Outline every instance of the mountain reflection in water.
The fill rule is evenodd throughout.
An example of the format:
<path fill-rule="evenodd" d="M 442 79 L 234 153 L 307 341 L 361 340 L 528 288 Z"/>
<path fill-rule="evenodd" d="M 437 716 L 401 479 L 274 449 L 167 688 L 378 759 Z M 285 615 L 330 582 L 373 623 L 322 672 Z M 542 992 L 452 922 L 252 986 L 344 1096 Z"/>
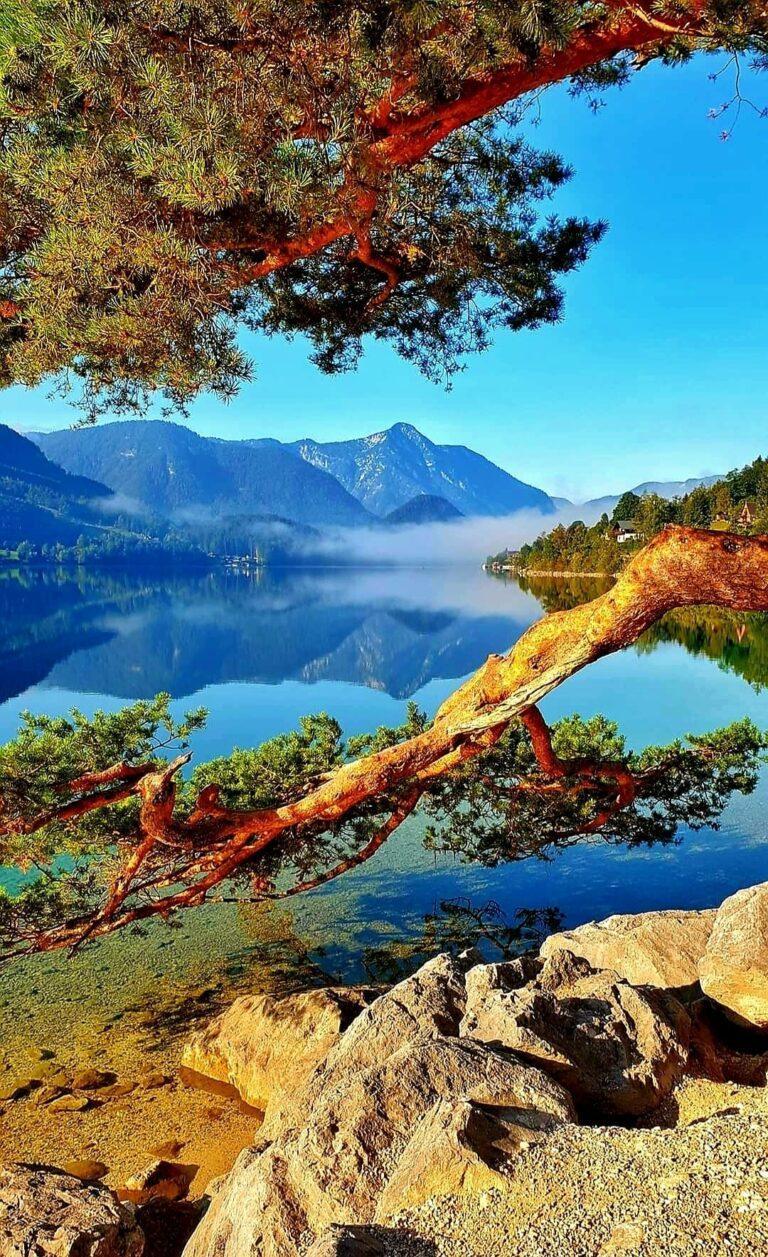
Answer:
<path fill-rule="evenodd" d="M 131 700 L 166 691 L 179 700 L 207 687 L 236 681 L 275 685 L 291 680 L 302 683 L 341 682 L 381 691 L 403 701 L 434 679 L 456 680 L 477 668 L 491 652 L 507 649 L 539 614 L 568 607 L 597 595 L 609 585 L 595 580 L 503 580 L 467 568 L 407 570 L 350 569 L 331 571 L 263 570 L 252 576 L 224 571 L 159 573 L 36 570 L 0 570 L 0 701 L 11 699 L 34 685 Z M 768 681 L 768 615 L 743 616 L 708 607 L 674 612 L 647 633 L 635 649 L 647 653 L 663 643 L 676 643 L 692 654 L 708 656 L 757 687 Z"/>

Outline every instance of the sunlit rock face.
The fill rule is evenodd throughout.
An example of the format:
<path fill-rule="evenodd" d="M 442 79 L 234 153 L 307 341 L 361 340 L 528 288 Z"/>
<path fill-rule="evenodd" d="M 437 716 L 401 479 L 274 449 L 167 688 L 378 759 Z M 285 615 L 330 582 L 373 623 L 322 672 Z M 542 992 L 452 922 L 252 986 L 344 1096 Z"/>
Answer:
<path fill-rule="evenodd" d="M 566 1089 L 541 1070 L 513 1055 L 457 1035 L 465 1007 L 464 963 L 441 955 L 362 1012 L 308 1081 L 260 1131 L 261 1143 L 242 1155 L 213 1200 L 211 1207 L 187 1248 L 186 1257 L 280 1257 L 297 1252 L 301 1237 L 318 1236 L 332 1223 L 363 1224 L 373 1221 L 379 1201 L 422 1121 L 441 1102 L 463 1102 L 515 1114 L 532 1127 L 576 1119 L 573 1103 Z M 449 1148 L 453 1138 L 449 1129 L 445 1140 Z"/>
<path fill-rule="evenodd" d="M 686 1065 L 690 1038 L 690 1020 L 683 1006 L 669 993 L 650 987 L 633 987 L 612 971 L 593 969 L 586 960 L 561 950 L 542 964 L 539 973 L 524 985 L 516 985 L 506 966 L 496 966 L 495 985 L 468 977 L 469 997 L 461 1034 L 511 1050 L 541 1067 L 566 1086 L 585 1115 L 602 1117 L 637 1117 L 654 1110 L 669 1093 Z"/>
<path fill-rule="evenodd" d="M 707 947 L 699 966 L 699 976 L 703 992 L 737 1022 L 768 1033 L 768 881 L 740 891 L 726 899 L 717 912 Z"/>
<path fill-rule="evenodd" d="M 183 1048 L 182 1066 L 204 1076 L 233 1085 L 246 1103 L 264 1112 L 295 1092 L 326 1057 L 341 1035 L 374 996 L 375 992 L 352 988 L 341 990 L 323 988 L 281 998 L 266 994 L 241 997 L 210 1023 L 193 1034 Z"/>
<path fill-rule="evenodd" d="M 715 1078 L 729 1077 L 717 1028 L 724 1020 L 702 994 L 695 975 L 709 996 L 753 1029 L 768 1025 L 768 887 L 768 883 L 730 897 L 717 912 L 667 912 L 612 918 L 552 937 L 539 955 L 530 952 L 512 960 L 487 965 L 476 953 L 439 956 L 361 1010 L 301 1085 L 280 1091 L 254 1147 L 245 1151 L 213 1196 L 210 1208 L 185 1250 L 185 1257 L 287 1257 L 303 1250 L 325 1256 L 397 1250 L 386 1233 L 439 1196 L 462 1203 L 510 1186 L 561 1144 L 579 1120 L 648 1127 L 647 1115 L 706 1065 L 702 1034 L 706 1029 Z M 763 1058 L 750 1057 L 751 1067 L 764 1067 Z"/>
<path fill-rule="evenodd" d="M 488 1189 L 503 1189 L 521 1151 L 544 1139 L 559 1121 L 551 1115 L 526 1108 L 487 1106 L 467 1100 L 439 1100 L 418 1124 L 380 1198 L 376 1213 L 377 1220 L 385 1221 L 398 1212 L 418 1206 L 434 1196 L 444 1195 L 475 1196 Z"/>
<path fill-rule="evenodd" d="M 699 961 L 705 952 L 716 916 L 716 909 L 705 911 L 664 911 L 612 916 L 602 921 L 588 923 L 573 929 L 550 935 L 541 946 L 540 955 L 546 959 L 564 950 L 584 958 L 593 968 L 613 970 L 624 980 L 634 985 L 649 985 L 666 989 L 683 988 L 697 982 Z"/>
<path fill-rule="evenodd" d="M 4 1257 L 32 1257 L 47 1254 L 57 1257 L 147 1257 L 144 1236 L 131 1208 L 120 1203 L 109 1189 L 97 1183 L 86 1183 L 62 1171 L 46 1167 L 16 1165 L 0 1168 L 0 1251 Z"/>

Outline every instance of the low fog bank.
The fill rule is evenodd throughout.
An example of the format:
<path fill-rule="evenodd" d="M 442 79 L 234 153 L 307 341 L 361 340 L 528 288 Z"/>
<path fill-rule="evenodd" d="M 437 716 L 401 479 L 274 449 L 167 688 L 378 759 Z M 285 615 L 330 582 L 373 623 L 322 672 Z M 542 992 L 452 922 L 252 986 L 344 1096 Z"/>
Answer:
<path fill-rule="evenodd" d="M 313 555 L 332 561 L 367 564 L 480 564 L 488 556 L 506 549 L 516 549 L 559 524 L 568 524 L 582 517 L 579 506 L 570 506 L 549 515 L 535 510 L 523 510 L 504 517 L 473 517 L 428 524 L 391 527 L 326 529 L 322 536 L 308 542 L 307 547 Z"/>
<path fill-rule="evenodd" d="M 404 565 L 355 570 L 353 579 L 342 569 L 318 569 L 315 573 L 306 569 L 291 583 L 298 597 L 309 603 L 362 608 L 367 613 L 418 612 L 441 613 L 473 619 L 498 617 L 525 627 L 540 614 L 539 603 L 532 595 L 525 593 L 514 584 L 493 579 L 481 571 L 480 565 L 448 567 L 435 565 L 417 571 Z"/>

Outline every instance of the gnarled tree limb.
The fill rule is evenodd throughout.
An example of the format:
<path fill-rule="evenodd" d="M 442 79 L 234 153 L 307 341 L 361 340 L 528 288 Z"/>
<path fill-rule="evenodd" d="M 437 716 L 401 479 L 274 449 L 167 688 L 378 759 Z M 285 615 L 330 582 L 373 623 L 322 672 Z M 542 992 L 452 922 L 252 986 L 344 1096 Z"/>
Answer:
<path fill-rule="evenodd" d="M 289 852 L 291 836 L 304 829 L 316 830 L 354 816 L 366 805 L 391 801 L 392 816 L 375 837 L 368 858 L 413 808 L 431 779 L 450 772 L 493 745 L 513 719 L 521 718 L 529 731 L 541 770 L 556 780 L 568 774 L 614 779 L 617 797 L 594 821 L 596 827 L 635 797 L 635 782 L 620 765 L 600 765 L 599 772 L 588 761 L 562 761 L 556 756 L 535 705 L 570 676 L 604 656 L 633 644 L 650 626 L 673 608 L 707 604 L 742 611 L 768 610 L 768 537 L 752 537 L 669 526 L 633 558 L 611 589 L 589 603 L 548 615 L 534 624 L 505 655 L 494 655 L 440 706 L 432 726 L 420 734 L 340 767 L 298 798 L 272 808 L 237 810 L 221 806 L 215 786 L 205 788 L 187 819 L 174 816 L 174 778 L 186 757 L 146 774 L 129 788 L 141 798 L 139 848 L 134 852 L 130 878 L 118 877 L 104 907 L 88 918 L 37 934 L 18 950 L 43 950 L 77 943 L 85 933 L 91 938 L 128 924 L 204 901 L 208 893 L 275 843 L 284 839 Z M 187 853 L 181 888 L 179 870 L 135 880 L 155 842 L 175 846 Z M 134 893 L 170 888 L 170 893 L 143 903 L 127 903 Z M 353 857 L 331 872 L 331 877 L 362 861 Z M 95 806 L 106 806 L 109 791 L 94 794 Z M 328 878 L 321 877 L 305 884 L 306 890 Z"/>

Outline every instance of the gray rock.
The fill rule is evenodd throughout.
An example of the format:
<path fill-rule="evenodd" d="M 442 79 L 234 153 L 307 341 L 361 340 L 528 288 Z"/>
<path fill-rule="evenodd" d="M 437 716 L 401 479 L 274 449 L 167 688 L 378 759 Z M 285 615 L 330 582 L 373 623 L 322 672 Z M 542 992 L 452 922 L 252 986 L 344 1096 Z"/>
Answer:
<path fill-rule="evenodd" d="M 381 1222 L 401 1211 L 416 1207 L 435 1196 L 450 1195 L 477 1195 L 489 1189 L 502 1189 L 520 1151 L 543 1138 L 558 1124 L 557 1119 L 534 1110 L 485 1105 L 463 1099 L 459 1100 L 440 1100 L 419 1122 L 380 1198 L 375 1217 Z"/>
<path fill-rule="evenodd" d="M 590 922 L 575 929 L 550 935 L 541 947 L 540 956 L 547 959 L 564 950 L 586 959 L 593 968 L 612 970 L 621 978 L 633 985 L 651 985 L 666 989 L 684 988 L 698 981 L 698 964 L 706 949 L 716 916 L 715 910 L 700 911 L 661 911 L 630 915 L 616 915 L 599 922 Z"/>
<path fill-rule="evenodd" d="M 265 994 L 241 997 L 205 1027 L 195 1032 L 183 1047 L 182 1066 L 206 1077 L 232 1085 L 248 1104 L 263 1111 L 279 1103 L 283 1095 L 295 1092 L 326 1057 L 340 1036 L 375 994 L 363 989 L 329 989 L 313 990 L 281 998 Z"/>
<path fill-rule="evenodd" d="M 317 1236 L 331 1224 L 362 1225 L 372 1222 L 379 1199 L 419 1122 L 439 1100 L 464 1099 L 485 1105 L 531 1111 L 559 1122 L 575 1118 L 572 1100 L 565 1089 L 539 1069 L 485 1045 L 456 1037 L 466 1001 L 461 966 L 447 957 L 439 957 L 363 1011 L 284 1113 L 282 1123 L 262 1127 L 260 1145 L 243 1153 L 218 1192 L 185 1252 L 185 1257 L 286 1257 L 297 1253 L 300 1237 Z"/>
<path fill-rule="evenodd" d="M 382 1063 L 395 1051 L 425 1038 L 457 1035 L 466 1004 L 465 967 L 462 961 L 442 953 L 426 963 L 415 973 L 376 999 L 358 1015 L 307 1081 L 306 1085 L 269 1108 L 262 1131 L 263 1137 L 271 1137 L 289 1125 L 300 1126 L 309 1121 L 318 1096 L 338 1080 L 346 1079 L 356 1072 Z"/>
<path fill-rule="evenodd" d="M 670 993 L 650 987 L 633 988 L 611 971 L 595 971 L 585 960 L 559 950 L 524 987 L 510 987 L 504 968 L 483 994 L 480 978 L 475 979 L 472 999 L 462 1023 L 462 1033 L 475 1039 L 511 1049 L 540 1066 L 567 1087 L 584 1113 L 607 1116 L 638 1116 L 653 1110 L 671 1089 L 686 1064 L 690 1039 L 690 1019 L 682 1006 Z"/>
<path fill-rule="evenodd" d="M 144 1237 L 131 1208 L 120 1203 L 111 1191 L 97 1183 L 86 1183 L 57 1169 L 38 1166 L 12 1165 L 0 1168 L 0 1252 L 3 1257 L 141 1257 L 145 1252 Z"/>

